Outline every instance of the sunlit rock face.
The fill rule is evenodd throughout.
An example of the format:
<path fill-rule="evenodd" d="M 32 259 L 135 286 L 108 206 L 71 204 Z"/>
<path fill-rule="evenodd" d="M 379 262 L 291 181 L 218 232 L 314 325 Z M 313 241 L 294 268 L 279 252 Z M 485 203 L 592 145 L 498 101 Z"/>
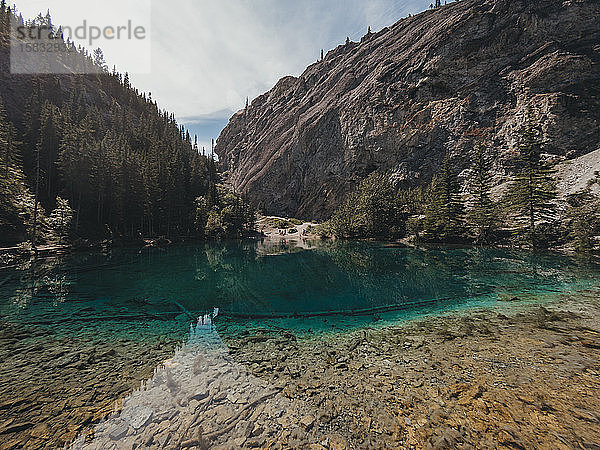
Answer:
<path fill-rule="evenodd" d="M 553 1 L 465 0 L 404 19 L 378 33 L 365 36 L 360 43 L 344 44 L 329 52 L 323 60 L 310 66 L 299 78 L 285 77 L 270 91 L 254 100 L 249 107 L 233 116 L 217 142 L 216 151 L 233 187 L 247 194 L 267 212 L 313 219 L 325 219 L 360 179 L 377 169 L 389 172 L 399 186 L 428 182 L 447 152 L 454 157 L 456 167 L 466 176 L 473 144 L 481 139 L 488 143 L 494 156 L 496 181 L 500 183 L 511 172 L 511 158 L 517 143 L 517 133 L 529 111 L 542 132 L 546 153 L 567 160 L 600 148 L 600 20 L 600 3 L 590 0 L 557 2 Z"/>

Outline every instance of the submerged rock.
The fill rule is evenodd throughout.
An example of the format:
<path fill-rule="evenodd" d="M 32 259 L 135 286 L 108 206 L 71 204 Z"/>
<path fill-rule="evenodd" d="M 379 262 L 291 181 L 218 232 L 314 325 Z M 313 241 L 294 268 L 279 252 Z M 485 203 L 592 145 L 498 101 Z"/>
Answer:
<path fill-rule="evenodd" d="M 120 423 L 122 424 L 116 424 L 112 426 L 111 427 L 108 431 L 108 434 L 111 440 L 116 441 L 117 441 L 125 437 L 128 431 L 128 426 L 124 423 Z"/>
<path fill-rule="evenodd" d="M 154 411 L 150 408 L 141 406 L 133 406 L 124 409 L 121 414 L 121 419 L 123 420 L 136 430 L 137 430 L 147 425 L 153 416 Z"/>
<path fill-rule="evenodd" d="M 577 299 L 570 307 L 563 299 L 552 308 L 516 309 L 517 313 L 485 311 L 426 319 L 399 327 L 369 330 L 365 339 L 370 344 L 360 351 L 344 352 L 363 336 L 363 331 L 334 334 L 324 338 L 300 338 L 292 355 L 288 351 L 274 352 L 268 341 L 247 340 L 236 352 L 235 359 L 240 362 L 261 360 L 272 362 L 285 358 L 288 365 L 309 368 L 298 372 L 257 371 L 260 377 L 284 387 L 284 393 L 291 402 L 302 401 L 314 408 L 314 414 L 296 417 L 283 414 L 277 421 L 286 429 L 298 424 L 302 430 L 317 429 L 325 434 L 322 440 L 310 442 L 309 448 L 476 448 L 484 443 L 487 447 L 508 446 L 527 448 L 551 447 L 562 448 L 565 441 L 580 445 L 596 441 L 600 433 L 600 422 L 580 408 L 584 403 L 588 412 L 600 407 L 600 385 L 593 375 L 600 373 L 600 355 L 591 347 L 585 347 L 596 329 L 584 323 L 597 323 L 600 318 L 600 304 L 586 306 L 587 319 L 564 311 L 580 309 Z M 336 364 L 340 357 L 347 361 L 347 368 Z M 455 336 L 451 341 L 444 338 L 450 330 Z M 456 332 L 467 328 L 470 333 Z"/>

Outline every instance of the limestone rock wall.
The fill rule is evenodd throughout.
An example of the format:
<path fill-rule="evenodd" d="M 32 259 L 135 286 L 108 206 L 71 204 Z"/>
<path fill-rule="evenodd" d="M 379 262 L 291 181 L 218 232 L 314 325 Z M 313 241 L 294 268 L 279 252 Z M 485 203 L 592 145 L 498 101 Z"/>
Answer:
<path fill-rule="evenodd" d="M 267 213 L 310 219 L 326 219 L 360 180 L 376 169 L 386 171 L 400 186 L 428 182 L 448 151 L 455 159 L 457 168 L 466 175 L 474 142 L 483 138 L 492 148 L 498 184 L 505 180 L 511 169 L 511 155 L 515 150 L 517 132 L 529 109 L 542 128 L 546 152 L 559 159 L 571 159 L 600 148 L 600 2 L 596 0 L 562 1 L 464 0 L 405 19 L 377 33 L 365 36 L 360 43 L 342 45 L 329 52 L 323 61 L 312 65 L 299 77 L 283 77 L 272 90 L 254 100 L 248 109 L 235 114 L 217 141 L 216 151 L 231 184 L 239 191 L 247 193 Z"/>

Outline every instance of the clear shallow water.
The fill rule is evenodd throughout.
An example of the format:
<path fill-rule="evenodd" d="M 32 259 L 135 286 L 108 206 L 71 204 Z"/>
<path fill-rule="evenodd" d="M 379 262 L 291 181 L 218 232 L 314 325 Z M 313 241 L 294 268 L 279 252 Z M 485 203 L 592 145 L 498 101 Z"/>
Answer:
<path fill-rule="evenodd" d="M 488 306 L 517 297 L 523 302 L 543 301 L 548 298 L 600 286 L 598 279 L 600 266 L 596 263 L 554 254 L 537 254 L 494 249 L 432 249 L 394 248 L 375 243 L 315 243 L 310 250 L 252 241 L 171 247 L 167 249 L 116 250 L 108 254 L 78 254 L 0 271 L 0 302 L 0 317 L 13 324 L 52 328 L 54 333 L 73 335 L 85 334 L 103 340 L 117 338 L 133 339 L 149 335 L 166 335 L 184 338 L 192 321 L 218 307 L 217 327 L 237 329 L 269 325 L 307 331 L 358 326 L 388 319 L 395 320 L 448 309 Z"/>

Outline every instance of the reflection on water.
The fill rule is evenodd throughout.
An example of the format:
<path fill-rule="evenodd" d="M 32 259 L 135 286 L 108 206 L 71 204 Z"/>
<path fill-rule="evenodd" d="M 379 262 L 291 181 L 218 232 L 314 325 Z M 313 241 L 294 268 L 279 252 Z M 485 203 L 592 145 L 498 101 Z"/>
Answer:
<path fill-rule="evenodd" d="M 248 373 L 247 369 L 233 361 L 213 325 L 213 319 L 219 313 L 216 309 L 213 314 L 202 317 L 191 329 L 187 342 L 167 361 L 156 370 L 153 377 L 140 388 L 124 399 L 121 411 L 95 427 L 94 431 L 86 438 L 82 436 L 73 444 L 73 448 L 105 449 L 116 448 L 137 448 L 153 446 L 161 448 L 201 447 L 227 445 L 239 448 L 243 445 L 262 446 L 276 437 L 284 422 L 296 423 L 309 413 L 308 406 L 290 401 L 281 395 L 279 390 Z"/>
<path fill-rule="evenodd" d="M 348 329 L 448 310 L 510 303 L 537 302 L 580 290 L 598 288 L 598 264 L 553 254 L 538 254 L 491 249 L 432 249 L 394 248 L 372 243 L 305 243 L 301 249 L 293 243 L 245 241 L 171 247 L 167 249 L 119 250 L 104 254 L 77 254 L 0 270 L 0 447 L 11 445 L 41 448 L 60 443 L 61 429 L 66 442 L 105 415 L 108 406 L 152 372 L 157 363 L 173 355 L 173 347 L 182 346 L 171 360 L 158 368 L 150 382 L 127 399 L 122 414 L 97 427 L 95 442 L 135 442 L 152 434 L 170 440 L 180 435 L 190 440 L 263 439 L 267 441 L 287 421 L 300 420 L 313 414 L 299 405 L 291 405 L 274 390 L 232 362 L 219 338 L 251 333 L 255 328 L 270 328 L 283 335 Z M 277 422 L 265 433 L 254 427 L 256 410 L 264 423 Z M 234 430 L 221 437 L 213 434 L 230 426 Z M 220 311 L 213 322 L 214 307 Z M 166 441 L 153 444 L 161 449 Z M 284 409 L 293 416 L 279 414 Z"/>
<path fill-rule="evenodd" d="M 494 302 L 508 298 L 533 298 L 557 292 L 567 292 L 596 285 L 597 264 L 553 254 L 535 254 L 492 249 L 434 249 L 390 248 L 380 244 L 358 243 L 315 243 L 311 250 L 294 247 L 294 243 L 282 245 L 245 241 L 170 248 L 115 251 L 107 255 L 93 254 L 54 259 L 4 271 L 0 275 L 9 279 L 0 288 L 0 314 L 4 320 L 25 325 L 57 326 L 59 332 L 77 334 L 83 329 L 103 338 L 112 338 L 120 323 L 126 331 L 132 322 L 153 324 L 146 331 L 163 333 L 161 324 L 177 321 L 184 325 L 217 307 L 221 310 L 220 319 L 287 319 L 334 315 L 327 323 L 342 322 L 350 315 L 373 316 L 396 310 L 418 310 L 424 306 L 447 307 L 457 303 L 467 305 L 471 302 Z M 112 324 L 108 335 L 102 332 L 108 323 Z"/>

